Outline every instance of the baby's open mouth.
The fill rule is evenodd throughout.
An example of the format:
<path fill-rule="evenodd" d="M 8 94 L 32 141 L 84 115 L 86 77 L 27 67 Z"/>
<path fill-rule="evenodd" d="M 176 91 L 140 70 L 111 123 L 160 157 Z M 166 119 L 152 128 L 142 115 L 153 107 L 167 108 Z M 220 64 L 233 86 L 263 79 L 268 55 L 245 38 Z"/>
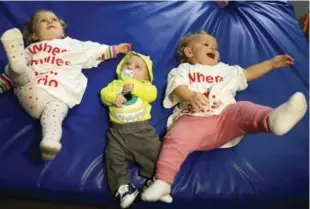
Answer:
<path fill-rule="evenodd" d="M 215 53 L 211 52 L 210 52 L 206 54 L 209 58 L 214 59 L 215 57 Z"/>

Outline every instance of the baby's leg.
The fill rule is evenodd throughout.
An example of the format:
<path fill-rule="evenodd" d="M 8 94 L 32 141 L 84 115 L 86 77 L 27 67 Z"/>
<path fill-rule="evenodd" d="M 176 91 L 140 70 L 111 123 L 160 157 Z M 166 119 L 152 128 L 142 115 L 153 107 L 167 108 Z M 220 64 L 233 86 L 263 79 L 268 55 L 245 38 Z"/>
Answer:
<path fill-rule="evenodd" d="M 236 137 L 248 134 L 262 133 L 271 132 L 277 135 L 283 135 L 292 129 L 296 124 L 306 113 L 307 105 L 304 95 L 300 93 L 295 93 L 287 102 L 274 109 L 264 106 L 255 104 L 251 102 L 238 102 L 227 107 L 218 118 L 217 122 L 217 130 L 215 142 L 205 140 L 200 149 L 203 150 L 208 150 L 220 147 Z"/>
<path fill-rule="evenodd" d="M 43 136 L 40 146 L 41 150 L 42 158 L 46 160 L 51 160 L 55 158 L 58 153 L 61 149 L 61 145 L 60 142 L 62 135 L 62 123 L 67 114 L 68 110 L 69 109 L 67 105 L 57 100 L 56 100 L 49 102 L 46 106 L 41 117 L 42 134 Z"/>
<path fill-rule="evenodd" d="M 263 106 L 252 103 L 253 102 L 242 101 L 229 105 L 220 115 L 216 117 L 216 121 L 213 122 L 216 127 L 216 131 L 213 136 L 211 140 L 204 140 L 199 149 L 200 150 L 210 150 L 218 148 L 237 137 L 247 134 L 262 133 L 269 132 L 268 119 L 269 115 L 272 110 L 270 107 Z"/>
<path fill-rule="evenodd" d="M 307 109 L 307 103 L 304 95 L 298 92 L 292 95 L 287 102 L 286 102 L 274 109 L 264 106 L 255 104 L 251 102 L 237 102 L 236 104 L 230 105 L 230 107 L 221 114 L 221 121 L 219 127 L 227 129 L 229 126 L 230 128 L 222 134 L 224 138 L 228 138 L 224 135 L 228 134 L 229 135 L 240 136 L 246 134 L 250 134 L 267 132 L 271 132 L 277 135 L 282 135 L 288 132 L 295 126 L 298 121 L 300 121 L 305 114 Z M 236 128 L 233 124 L 235 124 Z"/>
<path fill-rule="evenodd" d="M 26 60 L 24 52 L 24 46 L 22 36 L 19 30 L 17 29 L 12 29 L 7 31 L 2 35 L 1 40 L 7 53 L 8 58 L 9 60 L 9 64 L 5 66 L 5 72 L 13 82 L 15 88 L 23 87 L 25 85 L 33 85 L 37 82 L 36 81 L 35 77 L 32 71 L 26 64 Z"/>
<path fill-rule="evenodd" d="M 28 69 L 18 74 L 14 72 L 10 66 L 8 64 L 6 67 L 6 75 L 10 78 L 13 83 L 15 88 L 22 87 L 26 85 L 35 85 L 36 83 L 35 75 L 33 74 L 32 70 L 28 68 Z"/>
<path fill-rule="evenodd" d="M 212 125 L 216 119 L 215 117 L 205 117 L 185 116 L 181 116 L 176 122 L 170 131 L 169 131 L 164 140 L 158 162 L 157 163 L 156 175 L 155 177 L 157 180 L 147 189 L 143 193 L 141 197 L 144 201 L 158 201 L 162 197 L 171 193 L 171 185 L 180 168 L 184 161 L 190 153 L 198 149 L 201 143 L 208 138 L 214 133 L 216 126 Z"/>
<path fill-rule="evenodd" d="M 55 100 L 55 98 L 47 93 L 46 91 L 42 89 L 37 87 L 35 83 L 34 84 L 33 82 L 26 85 L 21 86 L 17 86 L 14 88 L 15 94 L 19 102 L 25 111 L 32 117 L 38 120 L 41 116 L 48 103 Z"/>
<path fill-rule="evenodd" d="M 27 65 L 24 51 L 25 51 L 22 33 L 16 28 L 8 30 L 1 36 L 1 41 L 3 45 L 7 55 L 9 62 L 9 64 L 13 72 L 17 74 L 17 75 L 22 73 L 27 69 Z"/>

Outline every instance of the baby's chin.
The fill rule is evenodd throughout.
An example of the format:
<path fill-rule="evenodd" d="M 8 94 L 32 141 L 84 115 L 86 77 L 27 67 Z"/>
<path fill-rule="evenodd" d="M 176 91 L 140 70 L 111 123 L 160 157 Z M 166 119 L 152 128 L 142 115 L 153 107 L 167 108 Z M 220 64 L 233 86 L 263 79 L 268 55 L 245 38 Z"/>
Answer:
<path fill-rule="evenodd" d="M 213 66 L 218 64 L 218 60 L 213 60 L 207 59 L 209 60 L 205 60 L 201 63 L 199 64 L 206 65 Z"/>
<path fill-rule="evenodd" d="M 133 76 L 132 78 L 136 80 L 141 81 L 149 80 L 149 78 L 147 77 L 139 77 Z"/>
<path fill-rule="evenodd" d="M 209 65 L 213 66 L 218 64 L 218 61 L 213 61 L 212 63 L 211 61 Z"/>
<path fill-rule="evenodd" d="M 51 31 L 52 32 L 50 32 L 46 34 L 42 37 L 44 40 L 50 40 L 59 39 L 65 36 L 64 35 L 63 33 Z"/>

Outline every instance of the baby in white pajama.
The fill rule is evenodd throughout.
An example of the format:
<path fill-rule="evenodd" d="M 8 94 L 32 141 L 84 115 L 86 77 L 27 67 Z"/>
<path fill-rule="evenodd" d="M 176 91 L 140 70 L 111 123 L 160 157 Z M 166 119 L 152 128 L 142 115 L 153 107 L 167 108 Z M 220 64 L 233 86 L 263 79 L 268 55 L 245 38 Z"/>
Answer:
<path fill-rule="evenodd" d="M 89 41 L 84 42 L 64 36 L 64 30 L 65 24 L 53 12 L 46 10 L 41 10 L 36 12 L 24 31 L 24 35 L 28 37 L 31 44 L 25 49 L 21 32 L 17 29 L 12 29 L 7 31 L 2 35 L 1 40 L 8 57 L 9 63 L 6 67 L 6 73 L 13 83 L 15 93 L 20 103 L 29 115 L 36 119 L 40 119 L 42 127 L 42 140 L 40 145 L 42 158 L 48 160 L 53 159 L 61 149 L 60 141 L 62 134 L 62 123 L 68 112 L 68 110 L 76 105 L 80 104 L 87 85 L 87 79 L 82 72 L 82 69 L 97 67 L 102 61 L 116 57 L 120 53 L 127 53 L 130 49 L 130 44 L 122 44 L 115 46 L 110 46 Z"/>

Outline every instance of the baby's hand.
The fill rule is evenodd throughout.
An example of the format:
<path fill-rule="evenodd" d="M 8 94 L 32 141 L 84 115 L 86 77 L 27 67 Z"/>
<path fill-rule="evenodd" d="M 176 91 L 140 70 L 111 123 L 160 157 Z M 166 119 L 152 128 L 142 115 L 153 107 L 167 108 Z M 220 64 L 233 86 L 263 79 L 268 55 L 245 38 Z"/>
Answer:
<path fill-rule="evenodd" d="M 119 94 L 116 98 L 114 102 L 115 105 L 119 108 L 121 108 L 123 103 L 127 101 L 125 97 L 121 94 Z"/>
<path fill-rule="evenodd" d="M 123 92 L 124 93 L 128 93 L 132 92 L 132 91 L 134 87 L 134 85 L 132 84 L 125 84 L 123 87 L 122 93 Z"/>
<path fill-rule="evenodd" d="M 197 109 L 197 110 L 201 109 L 205 109 L 205 108 L 209 103 L 209 101 L 207 97 L 203 94 L 194 92 L 190 99 L 190 102 L 193 108 L 193 109 Z"/>
<path fill-rule="evenodd" d="M 272 67 L 273 69 L 285 67 L 289 67 L 290 65 L 294 64 L 294 60 L 291 56 L 284 54 L 286 55 L 280 55 L 276 56 L 271 59 Z"/>
<path fill-rule="evenodd" d="M 117 45 L 116 50 L 118 55 L 119 54 L 121 53 L 124 54 L 128 53 L 131 49 L 131 44 L 127 43 L 124 43 Z"/>

